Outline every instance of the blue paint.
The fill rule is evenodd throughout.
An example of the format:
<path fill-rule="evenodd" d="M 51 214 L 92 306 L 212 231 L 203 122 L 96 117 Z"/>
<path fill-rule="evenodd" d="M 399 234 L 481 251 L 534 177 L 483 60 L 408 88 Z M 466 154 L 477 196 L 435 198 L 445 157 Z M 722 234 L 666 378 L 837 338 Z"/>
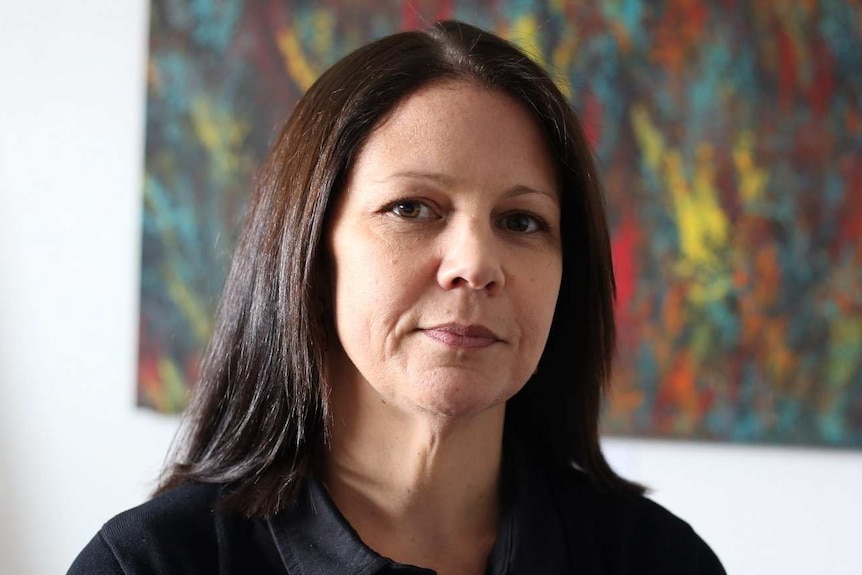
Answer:
<path fill-rule="evenodd" d="M 244 2 L 240 0 L 189 0 L 189 13 L 193 23 L 191 35 L 196 44 L 203 48 L 212 49 L 217 55 L 226 52 L 232 41 L 237 29 L 237 25 L 244 9 Z"/>

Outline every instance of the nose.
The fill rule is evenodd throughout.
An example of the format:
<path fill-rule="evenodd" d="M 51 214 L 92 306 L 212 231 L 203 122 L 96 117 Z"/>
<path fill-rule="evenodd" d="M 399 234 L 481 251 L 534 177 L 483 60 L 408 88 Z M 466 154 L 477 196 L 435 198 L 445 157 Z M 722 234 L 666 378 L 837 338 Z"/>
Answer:
<path fill-rule="evenodd" d="M 473 290 L 485 290 L 490 296 L 501 292 L 505 282 L 500 247 L 490 224 L 473 220 L 453 229 L 445 235 L 442 256 L 437 276 L 438 284 L 445 289 L 467 288 Z"/>

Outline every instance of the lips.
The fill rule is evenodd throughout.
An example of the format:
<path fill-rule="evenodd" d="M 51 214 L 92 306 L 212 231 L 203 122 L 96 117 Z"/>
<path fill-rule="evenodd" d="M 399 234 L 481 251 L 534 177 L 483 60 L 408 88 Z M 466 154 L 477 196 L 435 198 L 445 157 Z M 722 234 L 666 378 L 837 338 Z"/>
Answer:
<path fill-rule="evenodd" d="M 480 325 L 469 325 L 454 323 L 448 323 L 421 330 L 425 335 L 447 346 L 456 348 L 477 349 L 490 346 L 503 340 L 487 327 Z"/>

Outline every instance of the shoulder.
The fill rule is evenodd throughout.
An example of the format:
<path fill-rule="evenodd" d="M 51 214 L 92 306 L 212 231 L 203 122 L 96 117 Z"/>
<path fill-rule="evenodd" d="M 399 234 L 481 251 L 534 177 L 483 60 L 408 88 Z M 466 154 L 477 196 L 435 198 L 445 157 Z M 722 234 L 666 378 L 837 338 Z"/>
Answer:
<path fill-rule="evenodd" d="M 575 536 L 589 538 L 600 552 L 602 562 L 611 573 L 686 573 L 725 574 L 724 570 L 712 550 L 690 525 L 657 503 L 644 496 L 614 493 L 601 490 L 581 471 L 573 468 L 550 473 L 550 484 L 570 527 Z"/>
<path fill-rule="evenodd" d="M 151 532 L 161 538 L 169 537 L 175 533 L 181 533 L 184 538 L 207 539 L 214 534 L 214 526 L 215 506 L 220 496 L 221 486 L 213 484 L 189 483 L 169 490 L 141 505 L 119 514 L 105 524 L 102 531 L 112 537 L 123 538 L 135 532 Z"/>
<path fill-rule="evenodd" d="M 186 572 L 218 572 L 216 559 L 218 555 L 216 503 L 220 495 L 220 485 L 186 484 L 170 490 L 139 506 L 119 514 L 107 522 L 77 558 L 68 573 L 134 573 L 157 572 L 167 573 L 179 570 Z"/>
<path fill-rule="evenodd" d="M 646 528 L 683 533 L 691 532 L 691 527 L 684 521 L 657 503 L 646 497 L 632 494 L 614 492 L 601 489 L 582 471 L 575 468 L 571 469 L 548 471 L 549 481 L 554 491 L 558 493 L 567 507 L 574 507 L 592 517 L 594 521 L 612 523 L 616 528 L 635 529 L 642 529 Z"/>

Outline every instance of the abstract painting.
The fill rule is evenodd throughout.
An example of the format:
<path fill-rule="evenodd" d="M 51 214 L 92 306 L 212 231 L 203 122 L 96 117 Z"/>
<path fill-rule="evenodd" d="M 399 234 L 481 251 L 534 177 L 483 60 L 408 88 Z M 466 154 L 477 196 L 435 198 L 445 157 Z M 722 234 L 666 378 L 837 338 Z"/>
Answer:
<path fill-rule="evenodd" d="M 862 448 L 862 0 L 771 0 L 421 1 L 152 0 L 146 130 L 138 403 L 163 412 L 181 411 L 196 377 L 255 170 L 298 98 L 327 66 L 370 39 L 452 17 L 493 30 L 515 43 L 548 68 L 583 120 L 603 174 L 611 225 L 617 286 L 618 352 L 613 391 L 606 405 L 603 432 L 614 435 Z"/>

